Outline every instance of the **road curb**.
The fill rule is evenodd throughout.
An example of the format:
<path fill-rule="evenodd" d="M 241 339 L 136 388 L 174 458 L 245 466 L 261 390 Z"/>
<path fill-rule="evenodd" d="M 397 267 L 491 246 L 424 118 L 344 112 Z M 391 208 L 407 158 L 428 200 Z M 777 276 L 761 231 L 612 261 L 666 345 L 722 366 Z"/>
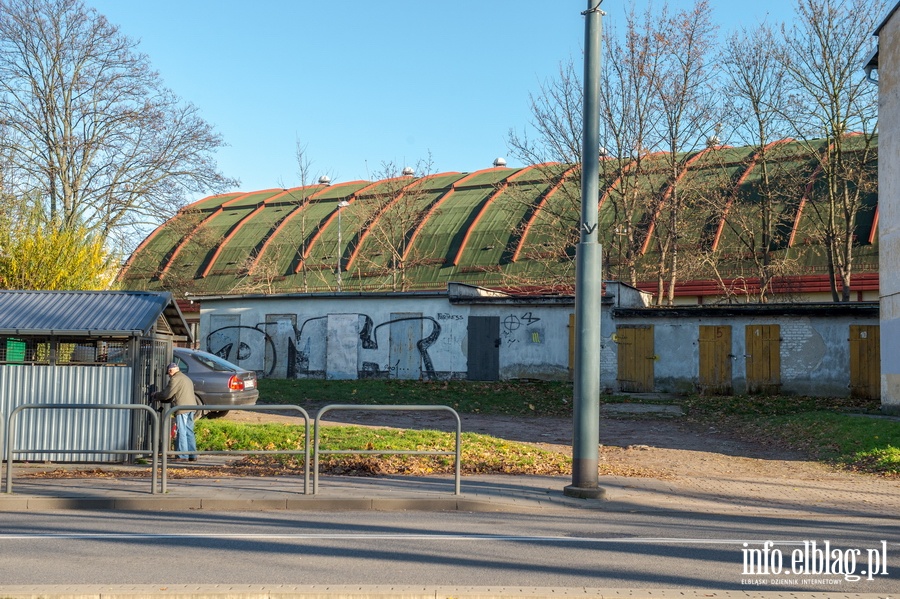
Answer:
<path fill-rule="evenodd" d="M 586 599 L 704 599 L 711 597 L 722 599 L 740 598 L 773 599 L 796 599 L 795 592 L 761 591 L 746 592 L 739 590 L 728 591 L 698 590 L 587 588 L 527 587 L 474 587 L 378 585 L 288 585 L 266 586 L 242 585 L 159 585 L 76 585 L 0 586 L 0 595 L 6 599 L 143 599 L 154 598 L 177 599 L 455 599 L 507 599 L 512 597 L 534 599 L 554 599 L 575 597 Z M 848 597 L 847 593 L 814 592 L 808 595 L 819 599 Z M 884 599 L 884 594 L 866 593 L 852 593 L 853 599 Z"/>
<path fill-rule="evenodd" d="M 79 510 L 165 511 L 170 512 L 199 510 L 214 511 L 447 511 L 525 513 L 537 510 L 567 507 L 557 504 L 535 505 L 533 501 L 527 504 L 508 501 L 452 496 L 445 498 L 394 497 L 390 498 L 346 498 L 305 496 L 297 498 L 261 499 L 227 498 L 173 497 L 162 496 L 105 498 L 8 496 L 0 498 L 0 512 Z"/>

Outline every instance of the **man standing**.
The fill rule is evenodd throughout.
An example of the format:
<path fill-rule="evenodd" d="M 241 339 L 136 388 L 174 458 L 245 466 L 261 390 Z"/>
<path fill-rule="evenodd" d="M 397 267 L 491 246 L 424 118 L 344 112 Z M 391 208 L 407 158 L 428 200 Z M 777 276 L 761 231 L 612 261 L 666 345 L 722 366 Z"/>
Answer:
<path fill-rule="evenodd" d="M 199 405 L 195 395 L 193 383 L 179 368 L 176 363 L 170 363 L 167 367 L 167 373 L 170 379 L 165 389 L 155 394 L 154 398 L 159 401 L 172 404 L 177 407 Z M 196 460 L 196 443 L 194 431 L 194 410 L 186 410 L 177 412 L 175 416 L 176 426 L 176 448 L 179 453 L 173 460 L 182 459 Z"/>

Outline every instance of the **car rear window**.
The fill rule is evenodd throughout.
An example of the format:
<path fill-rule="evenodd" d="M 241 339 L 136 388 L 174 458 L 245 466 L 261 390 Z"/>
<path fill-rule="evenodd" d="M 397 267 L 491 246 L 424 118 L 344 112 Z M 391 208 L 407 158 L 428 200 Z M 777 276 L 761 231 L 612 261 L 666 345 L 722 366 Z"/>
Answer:
<path fill-rule="evenodd" d="M 237 370 L 236 366 L 225 360 L 213 355 L 193 354 L 193 356 L 196 360 L 212 370 L 217 371 L 227 371 L 234 372 Z"/>

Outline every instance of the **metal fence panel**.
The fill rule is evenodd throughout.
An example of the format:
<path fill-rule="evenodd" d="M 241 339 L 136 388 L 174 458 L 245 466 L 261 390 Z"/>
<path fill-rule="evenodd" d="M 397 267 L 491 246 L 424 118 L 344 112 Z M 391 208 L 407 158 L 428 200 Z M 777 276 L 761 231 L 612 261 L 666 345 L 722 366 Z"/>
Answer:
<path fill-rule="evenodd" d="M 419 455 L 454 455 L 454 495 L 460 495 L 461 459 L 461 421 L 457 412 L 448 406 L 438 405 L 370 405 L 348 404 L 331 404 L 321 408 L 316 415 L 313 446 L 313 494 L 318 494 L 319 466 L 319 454 L 396 454 Z M 445 411 L 450 413 L 455 420 L 455 450 L 451 452 L 445 451 L 423 450 L 422 451 L 381 449 L 375 450 L 361 449 L 339 450 L 320 450 L 319 445 L 321 421 L 324 415 L 329 412 L 338 410 L 351 411 Z"/>
<path fill-rule="evenodd" d="M 16 407 L 27 404 L 71 404 L 78 403 L 103 405 L 127 403 L 131 402 L 132 376 L 131 369 L 126 367 L 90 366 L 0 365 L 0 412 L 10 414 Z M 128 450 L 131 438 L 131 416 L 125 411 L 89 410 L 29 411 L 16 420 L 14 431 L 18 447 L 25 450 L 36 448 L 59 450 L 82 450 L 95 448 L 101 450 Z M 59 461 L 85 461 L 84 455 L 60 453 L 55 458 Z M 122 461 L 119 456 L 104 454 L 91 461 Z M 31 460 L 40 459 L 38 454 L 19 454 L 18 459 Z M 3 459 L 8 459 L 3 449 Z"/>
<path fill-rule="evenodd" d="M 310 430 L 310 417 L 304 408 L 294 405 L 242 405 L 238 406 L 220 405 L 205 405 L 204 408 L 212 412 L 229 410 L 240 411 L 291 411 L 300 413 L 304 420 L 305 431 L 304 438 L 304 446 L 302 450 L 231 449 L 223 451 L 207 450 L 193 452 L 198 455 L 255 455 L 278 454 L 304 454 L 304 481 L 303 494 L 309 494 Z M 172 439 L 170 421 L 177 413 L 194 410 L 194 406 L 172 406 L 164 412 L 160 425 L 165 430 L 161 430 L 162 446 L 167 449 L 161 452 L 161 493 L 167 493 L 167 470 L 168 456 L 180 453 L 176 450 L 168 450 Z"/>

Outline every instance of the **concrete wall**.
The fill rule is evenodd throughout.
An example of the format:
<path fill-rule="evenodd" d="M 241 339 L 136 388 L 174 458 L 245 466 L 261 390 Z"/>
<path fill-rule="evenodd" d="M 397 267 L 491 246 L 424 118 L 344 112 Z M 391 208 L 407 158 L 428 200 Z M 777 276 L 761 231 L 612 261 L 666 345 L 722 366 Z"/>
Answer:
<path fill-rule="evenodd" d="M 202 301 L 200 347 L 268 377 L 347 379 L 367 378 L 466 379 L 483 363 L 470 364 L 470 333 L 481 341 L 477 351 L 496 352 L 495 379 L 570 380 L 571 319 L 574 309 L 572 298 L 450 297 L 446 294 L 421 294 L 263 296 L 218 298 Z M 791 394 L 841 396 L 849 395 L 849 326 L 879 324 L 875 305 L 694 307 L 670 309 L 647 308 L 645 295 L 624 285 L 607 282 L 601 317 L 601 352 L 598 369 L 602 390 L 619 392 L 617 329 L 626 325 L 653 325 L 654 358 L 653 392 L 694 392 L 699 382 L 699 326 L 704 325 L 731 326 L 732 386 L 738 394 L 747 391 L 745 326 L 755 324 L 780 325 L 781 392 Z M 472 317 L 491 317 L 497 331 L 486 336 L 475 336 L 469 325 Z"/>
<path fill-rule="evenodd" d="M 879 100 L 879 215 L 878 231 L 880 248 L 879 256 L 881 333 L 881 389 L 883 410 L 891 412 L 900 412 L 900 158 L 900 69 L 900 11 L 895 10 L 879 30 L 878 76 Z"/>
<path fill-rule="evenodd" d="M 614 320 L 616 326 L 648 324 L 654 326 L 654 390 L 658 392 L 695 392 L 699 382 L 699 325 L 731 326 L 732 385 L 734 393 L 747 393 L 747 345 L 745 332 L 747 325 L 780 325 L 780 339 L 781 392 L 794 395 L 829 396 L 848 396 L 850 390 L 849 329 L 851 324 L 878 325 L 877 316 L 772 314 L 760 315 L 686 315 L 680 312 L 671 316 L 619 315 Z M 616 390 L 617 345 L 612 341 L 604 346 L 602 381 L 608 391 Z"/>
<path fill-rule="evenodd" d="M 499 319 L 496 339 L 499 361 L 498 378 L 568 379 L 569 315 L 574 311 L 570 305 L 552 306 L 509 304 L 451 304 L 446 295 L 398 295 L 386 297 L 321 296 L 218 299 L 214 302 L 204 301 L 200 321 L 200 347 L 266 376 L 278 378 L 308 378 L 347 379 L 373 377 L 442 379 L 467 378 L 469 318 L 475 316 L 493 316 Z"/>

